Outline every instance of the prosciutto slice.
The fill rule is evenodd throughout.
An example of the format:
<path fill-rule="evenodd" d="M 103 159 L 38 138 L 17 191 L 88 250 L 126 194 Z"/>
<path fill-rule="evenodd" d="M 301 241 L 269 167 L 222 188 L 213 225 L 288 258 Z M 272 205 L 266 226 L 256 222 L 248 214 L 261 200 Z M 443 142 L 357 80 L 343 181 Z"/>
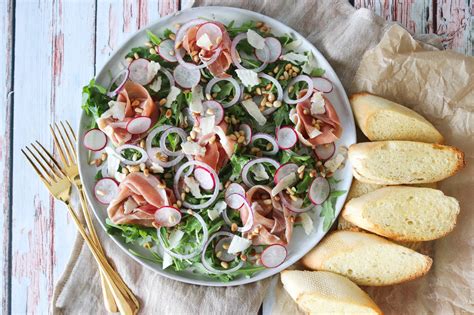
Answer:
<path fill-rule="evenodd" d="M 136 224 L 151 227 L 154 220 L 154 213 L 159 207 L 170 205 L 176 202 L 175 197 L 171 189 L 165 188 L 160 188 L 160 183 L 157 178 L 151 175 L 147 177 L 143 173 L 135 172 L 128 175 L 121 183 L 119 192 L 117 196 L 110 204 L 107 210 L 109 218 L 116 224 Z"/>
<path fill-rule="evenodd" d="M 141 85 L 131 81 L 127 81 L 118 96 L 116 101 L 125 103 L 125 116 L 123 120 L 119 120 L 109 115 L 102 115 L 97 121 L 98 126 L 111 140 L 117 146 L 127 143 L 135 143 L 144 137 L 146 133 L 135 135 L 130 134 L 126 129 L 127 124 L 132 118 L 143 116 L 150 117 L 152 121 L 151 126 L 155 124 L 159 115 L 159 110 L 146 89 Z"/>
<path fill-rule="evenodd" d="M 291 239 L 293 228 L 293 223 L 290 211 L 274 198 L 271 197 L 271 187 L 260 185 L 256 185 L 248 190 L 247 195 L 249 201 L 251 205 L 254 216 L 254 223 L 250 231 L 244 234 L 247 236 L 251 233 L 255 235 L 252 239 L 252 245 L 267 245 L 276 244 L 287 245 Z M 241 211 L 241 218 L 242 222 L 246 222 L 248 218 L 248 213 L 245 211 Z M 271 202 L 265 201 L 267 200 L 271 200 Z"/>
<path fill-rule="evenodd" d="M 223 122 L 214 128 L 215 132 L 206 135 L 202 137 L 199 141 L 200 144 L 206 147 L 206 154 L 203 156 L 196 155 L 194 158 L 199 161 L 203 162 L 207 164 L 217 172 L 228 162 L 234 151 L 235 140 L 230 139 L 226 134 L 227 128 L 227 123 Z M 217 138 L 212 144 L 209 140 L 214 136 Z"/>
<path fill-rule="evenodd" d="M 326 110 L 324 114 L 312 115 L 311 112 L 311 102 L 309 99 L 303 102 L 298 103 L 295 110 L 290 111 L 290 118 L 296 126 L 295 127 L 300 141 L 307 146 L 313 147 L 318 145 L 331 143 L 337 140 L 342 135 L 342 129 L 339 118 L 336 111 L 330 101 L 323 95 Z M 317 128 L 313 122 L 319 119 L 319 128 Z M 301 91 L 300 96 L 304 95 L 305 91 Z M 314 134 L 318 136 L 309 137 Z"/>
<path fill-rule="evenodd" d="M 222 32 L 222 39 L 220 45 L 215 49 L 220 49 L 219 55 L 215 61 L 211 63 L 208 67 L 209 71 L 216 77 L 225 77 L 229 76 L 226 72 L 229 68 L 232 63 L 231 54 L 230 55 L 231 45 L 231 40 L 223 24 L 218 22 L 211 22 L 220 28 Z M 203 60 L 209 60 L 217 50 L 208 51 L 197 46 L 197 40 L 196 36 L 198 30 L 201 25 L 197 25 L 188 29 L 184 37 L 183 36 L 182 46 L 186 51 L 189 54 L 194 56 L 197 52 Z"/>

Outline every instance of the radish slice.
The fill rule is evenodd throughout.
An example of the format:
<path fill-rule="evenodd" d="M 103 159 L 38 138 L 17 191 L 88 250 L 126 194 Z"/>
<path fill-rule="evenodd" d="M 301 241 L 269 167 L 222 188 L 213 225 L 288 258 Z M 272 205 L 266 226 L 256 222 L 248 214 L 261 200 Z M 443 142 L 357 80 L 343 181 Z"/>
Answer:
<path fill-rule="evenodd" d="M 148 74 L 148 67 L 150 62 L 147 59 L 141 58 L 134 60 L 130 63 L 129 68 L 128 68 L 130 72 L 129 76 L 130 80 L 142 85 L 146 85 L 146 84 L 150 83 L 153 78 L 150 78 Z"/>
<path fill-rule="evenodd" d="M 151 126 L 151 118 L 145 116 L 142 116 L 131 119 L 127 124 L 126 127 L 127 131 L 131 134 L 141 134 L 146 132 Z"/>
<path fill-rule="evenodd" d="M 215 238 L 225 236 L 223 237 L 232 238 L 235 236 L 229 232 L 222 231 L 220 232 L 214 233 L 207 241 L 202 250 L 201 255 L 201 262 L 205 269 L 211 273 L 216 274 L 224 274 L 236 272 L 238 270 L 244 265 L 244 262 L 241 260 L 235 267 L 227 269 L 217 269 L 211 266 L 206 257 L 207 248 Z"/>
<path fill-rule="evenodd" d="M 97 200 L 101 203 L 105 205 L 110 204 L 110 203 L 117 195 L 119 191 L 119 186 L 115 179 L 114 179 L 110 177 L 106 177 L 97 181 L 97 182 L 94 187 L 94 194 Z"/>
<path fill-rule="evenodd" d="M 206 190 L 210 190 L 214 188 L 215 186 L 215 180 L 211 172 L 206 169 L 202 167 L 199 166 L 194 169 L 194 176 L 197 181 L 202 188 Z"/>
<path fill-rule="evenodd" d="M 244 204 L 244 200 L 245 198 L 243 194 L 237 193 L 233 193 L 231 194 L 230 194 L 225 197 L 225 201 L 228 206 L 233 209 L 236 210 L 240 209 Z"/>
<path fill-rule="evenodd" d="M 336 150 L 336 145 L 335 147 L 334 141 L 333 143 L 318 145 L 316 146 L 314 150 L 319 160 L 325 161 L 331 158 L 334 154 Z"/>
<path fill-rule="evenodd" d="M 246 145 L 250 143 L 251 141 L 252 136 L 252 132 L 251 127 L 247 124 L 241 124 L 239 128 L 239 130 L 244 132 L 245 137 L 245 141 L 244 144 Z"/>
<path fill-rule="evenodd" d="M 248 174 L 250 170 L 251 167 L 257 164 L 262 163 L 268 163 L 270 164 L 277 169 L 280 167 L 280 164 L 276 161 L 272 159 L 268 158 L 257 158 L 246 163 L 243 168 L 242 171 L 242 176 L 241 176 L 244 183 L 249 187 L 255 186 L 256 184 L 249 178 Z"/>
<path fill-rule="evenodd" d="M 272 136 L 268 134 L 262 133 L 258 133 L 254 135 L 253 135 L 251 139 L 251 143 L 253 144 L 256 140 L 260 139 L 265 140 L 272 144 L 272 150 L 262 151 L 263 155 L 274 155 L 278 153 L 279 149 L 276 139 Z"/>
<path fill-rule="evenodd" d="M 296 173 L 299 167 L 297 164 L 291 163 L 287 163 L 282 165 L 276 170 L 274 178 L 274 183 L 277 184 L 278 184 L 279 181 L 285 177 L 293 173 Z"/>
<path fill-rule="evenodd" d="M 263 265 L 268 268 L 274 268 L 279 266 L 286 260 L 287 256 L 287 249 L 283 245 L 277 244 L 273 244 L 268 247 L 262 252 L 260 257 Z"/>
<path fill-rule="evenodd" d="M 216 49 L 222 42 L 223 35 L 222 32 L 221 28 L 219 26 L 212 22 L 208 22 L 201 25 L 200 26 L 196 34 L 196 38 L 199 43 L 199 40 L 202 36 L 207 35 L 211 43 L 211 47 L 199 47 L 207 50 L 209 50 L 208 51 Z"/>
<path fill-rule="evenodd" d="M 320 205 L 326 201 L 330 194 L 330 185 L 327 179 L 323 177 L 316 177 L 313 181 L 310 187 L 309 193 L 308 194 L 310 199 L 312 203 L 316 205 Z"/>
<path fill-rule="evenodd" d="M 175 69 L 173 73 L 175 81 L 177 84 L 184 88 L 189 88 L 189 89 L 199 84 L 201 76 L 201 72 L 197 69 L 192 69 L 187 67 L 182 64 L 178 64 Z"/>
<path fill-rule="evenodd" d="M 241 196 L 245 196 L 246 193 L 244 188 L 239 184 L 235 183 L 231 183 L 227 188 L 225 194 L 225 196 L 227 196 L 231 194 L 237 193 L 243 195 Z"/>
<path fill-rule="evenodd" d="M 240 99 L 242 90 L 239 84 L 235 79 L 231 77 L 223 78 L 214 77 L 214 78 L 210 80 L 206 87 L 205 92 L 206 95 L 210 95 L 212 92 L 212 87 L 217 83 L 221 81 L 227 81 L 231 83 L 234 87 L 234 96 L 231 101 L 222 104 L 224 108 L 227 108 L 237 103 Z"/>
<path fill-rule="evenodd" d="M 282 52 L 282 46 L 280 42 L 277 38 L 273 37 L 269 37 L 265 38 L 265 43 L 268 48 L 270 52 L 270 57 L 269 55 L 268 62 L 271 63 L 277 61 L 280 56 Z M 256 49 L 255 51 L 255 55 L 258 60 L 262 62 L 264 61 L 266 57 L 264 49 Z"/>
<path fill-rule="evenodd" d="M 168 39 L 161 42 L 158 47 L 158 52 L 161 57 L 165 60 L 169 62 L 177 62 L 177 58 L 176 58 L 174 49 L 175 43 L 175 42 L 169 39 Z"/>
<path fill-rule="evenodd" d="M 312 78 L 306 75 L 299 75 L 291 80 L 288 85 L 284 92 L 283 99 L 287 104 L 296 104 L 304 101 L 308 99 L 313 93 L 313 88 L 314 86 Z M 289 94 L 289 88 L 297 83 L 302 81 L 306 82 L 308 86 L 307 86 L 305 95 L 300 98 L 294 100 L 290 99 Z"/>
<path fill-rule="evenodd" d="M 97 127 L 86 132 L 83 139 L 83 143 L 85 147 L 89 150 L 94 151 L 99 151 L 103 149 L 106 145 L 108 140 L 106 134 L 99 129 Z"/>
<path fill-rule="evenodd" d="M 125 69 L 121 71 L 116 75 L 116 76 L 111 82 L 108 88 L 108 93 L 106 94 L 110 97 L 113 97 L 119 93 L 122 89 L 129 77 L 130 72 L 129 69 Z M 114 91 L 110 91 L 115 82 L 116 85 L 117 83 L 117 87 Z"/>
<path fill-rule="evenodd" d="M 225 237 L 221 239 L 217 242 L 217 243 L 214 250 L 217 258 L 221 261 L 229 262 L 233 261 L 236 257 L 237 256 L 229 253 L 228 254 L 228 249 L 232 240 L 232 237 Z M 227 249 L 224 248 L 225 247 L 227 247 Z"/>
<path fill-rule="evenodd" d="M 162 207 L 157 209 L 155 213 L 154 214 L 155 222 L 160 226 L 168 227 L 172 227 L 176 225 L 181 221 L 181 216 L 182 218 L 181 212 L 176 208 L 169 206 L 164 206 Z"/>
<path fill-rule="evenodd" d="M 312 79 L 314 88 L 320 92 L 326 93 L 330 93 L 333 89 L 333 85 L 331 81 L 329 79 L 322 77 L 313 77 Z"/>
<path fill-rule="evenodd" d="M 295 146 L 298 140 L 298 137 L 296 132 L 293 127 L 286 126 L 284 127 L 278 128 L 277 132 L 276 133 L 276 138 L 278 145 L 282 150 L 286 150 L 290 149 Z"/>
<path fill-rule="evenodd" d="M 215 124 L 218 125 L 224 120 L 224 107 L 218 102 L 213 100 L 209 100 L 202 103 L 204 116 L 210 115 L 214 115 L 215 117 Z"/>

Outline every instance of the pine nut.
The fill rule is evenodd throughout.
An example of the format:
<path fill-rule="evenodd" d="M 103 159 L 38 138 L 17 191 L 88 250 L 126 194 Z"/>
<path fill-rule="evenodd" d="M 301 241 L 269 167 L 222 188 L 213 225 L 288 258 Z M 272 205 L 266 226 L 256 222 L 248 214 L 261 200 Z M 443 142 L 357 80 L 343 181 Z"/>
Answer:
<path fill-rule="evenodd" d="M 162 98 L 159 102 L 160 107 L 161 106 L 164 106 L 166 104 L 167 100 L 166 98 Z"/>
<path fill-rule="evenodd" d="M 268 101 L 272 102 L 275 101 L 275 95 L 273 93 L 269 93 L 267 97 Z"/>
<path fill-rule="evenodd" d="M 174 41 L 176 39 L 176 35 L 174 33 L 170 33 L 168 37 L 170 37 L 168 38 Z"/>

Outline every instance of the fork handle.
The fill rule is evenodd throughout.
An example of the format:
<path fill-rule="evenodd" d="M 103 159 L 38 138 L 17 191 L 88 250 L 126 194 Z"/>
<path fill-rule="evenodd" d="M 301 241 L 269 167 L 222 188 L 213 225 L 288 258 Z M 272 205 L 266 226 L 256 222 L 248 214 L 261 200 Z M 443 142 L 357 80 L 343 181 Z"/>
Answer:
<path fill-rule="evenodd" d="M 94 243 L 90 239 L 85 230 L 71 206 L 67 204 L 68 211 L 73 219 L 79 232 L 90 249 L 99 266 L 100 271 L 103 273 L 106 280 L 109 285 L 111 292 L 115 299 L 115 301 L 119 310 L 122 315 L 135 315 L 138 311 L 138 307 L 125 295 L 121 291 L 114 282 L 109 272 L 113 269 L 102 254 L 98 250 Z"/>

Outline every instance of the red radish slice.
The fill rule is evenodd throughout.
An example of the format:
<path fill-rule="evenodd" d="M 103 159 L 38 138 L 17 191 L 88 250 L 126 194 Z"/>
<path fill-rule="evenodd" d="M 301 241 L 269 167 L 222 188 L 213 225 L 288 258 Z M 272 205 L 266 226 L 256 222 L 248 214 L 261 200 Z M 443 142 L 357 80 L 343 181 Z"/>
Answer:
<path fill-rule="evenodd" d="M 106 134 L 99 129 L 97 127 L 86 132 L 83 139 L 83 143 L 85 147 L 89 150 L 94 151 L 99 151 L 103 149 L 106 145 L 108 140 Z"/>
<path fill-rule="evenodd" d="M 252 138 L 252 132 L 251 127 L 247 124 L 241 124 L 239 128 L 239 130 L 244 132 L 245 140 L 244 144 L 246 144 L 246 145 L 250 143 Z"/>
<path fill-rule="evenodd" d="M 225 197 L 225 201 L 228 206 L 233 209 L 236 210 L 240 209 L 244 204 L 244 202 L 245 198 L 243 194 L 237 193 L 233 193 L 231 194 L 230 194 Z"/>
<path fill-rule="evenodd" d="M 298 137 L 296 132 L 293 128 L 288 126 L 285 126 L 278 129 L 276 133 L 276 138 L 278 145 L 282 150 L 286 150 L 290 149 L 295 146 L 298 140 Z"/>
<path fill-rule="evenodd" d="M 316 155 L 317 155 L 318 159 L 324 161 L 330 159 L 334 154 L 336 150 L 336 147 L 334 143 L 331 143 L 327 144 L 317 145 L 314 150 Z"/>
<path fill-rule="evenodd" d="M 320 92 L 326 93 L 330 93 L 333 89 L 333 85 L 331 81 L 329 79 L 322 77 L 313 77 L 312 79 L 314 87 L 314 89 L 318 90 Z"/>
<path fill-rule="evenodd" d="M 141 134 L 146 132 L 151 126 L 151 120 L 150 118 L 145 116 L 140 116 L 142 117 L 137 117 L 130 120 L 127 125 L 126 127 L 127 131 L 131 134 Z"/>
<path fill-rule="evenodd" d="M 160 226 L 168 227 L 172 227 L 176 225 L 181 221 L 181 216 L 182 218 L 181 212 L 176 208 L 169 206 L 164 206 L 162 207 L 157 209 L 155 213 L 154 214 L 155 222 Z"/>
<path fill-rule="evenodd" d="M 191 88 L 199 84 L 201 76 L 201 73 L 199 69 L 197 69 L 189 68 L 182 64 L 178 64 L 175 69 L 173 73 L 175 81 L 177 84 L 184 88 Z"/>
<path fill-rule="evenodd" d="M 209 49 L 206 48 L 208 47 L 200 47 L 208 50 L 213 50 L 217 48 L 222 42 L 223 35 L 222 32 L 221 28 L 219 26 L 212 22 L 208 22 L 201 25 L 200 26 L 196 34 L 196 36 L 197 42 L 205 33 L 209 38 L 210 42 L 212 43 L 212 47 Z"/>
<path fill-rule="evenodd" d="M 239 194 L 243 196 L 245 196 L 246 193 L 244 188 L 239 184 L 235 183 L 231 183 L 227 188 L 225 194 L 226 197 L 232 194 Z"/>
<path fill-rule="evenodd" d="M 216 254 L 216 257 L 221 261 L 229 262 L 234 260 L 236 257 L 236 255 L 231 254 L 226 250 L 230 247 L 229 246 L 232 241 L 232 237 L 225 237 L 221 239 L 217 242 L 217 243 L 214 250 Z M 227 249 L 224 248 L 225 247 L 227 247 Z"/>
<path fill-rule="evenodd" d="M 261 254 L 261 260 L 263 265 L 268 268 L 274 268 L 279 266 L 286 260 L 287 256 L 287 250 L 285 246 L 278 244 L 273 244 L 266 248 Z"/>
<path fill-rule="evenodd" d="M 282 46 L 280 42 L 277 38 L 273 37 L 269 37 L 265 38 L 265 43 L 268 48 L 270 52 L 270 55 L 268 61 L 269 63 L 277 61 L 281 54 L 282 50 Z M 266 57 L 264 49 L 256 49 L 255 51 L 255 55 L 258 60 L 262 62 L 264 61 Z"/>
<path fill-rule="evenodd" d="M 204 116 L 213 115 L 215 115 L 215 124 L 218 125 L 224 120 L 224 107 L 218 102 L 213 100 L 209 100 L 202 103 L 204 111 Z"/>
<path fill-rule="evenodd" d="M 299 167 L 297 164 L 291 163 L 287 163 L 282 165 L 276 170 L 274 178 L 274 183 L 277 184 L 280 180 L 289 175 L 293 173 L 296 173 Z"/>
<path fill-rule="evenodd" d="M 119 186 L 115 179 L 114 179 L 110 177 L 106 177 L 97 181 L 94 188 L 94 194 L 97 200 L 101 203 L 105 205 L 109 204 L 116 196 L 118 194 L 119 190 Z"/>
<path fill-rule="evenodd" d="M 329 196 L 330 192 L 330 185 L 327 179 L 323 177 L 318 177 L 313 180 L 313 181 L 310 187 L 309 193 L 308 194 L 310 199 L 312 203 L 316 205 L 320 205 L 326 201 Z"/>
<path fill-rule="evenodd" d="M 215 180 L 212 174 L 206 169 L 202 167 L 199 166 L 195 168 L 194 172 L 194 176 L 202 188 L 206 190 L 210 190 L 214 188 L 215 186 Z"/>
<path fill-rule="evenodd" d="M 153 78 L 150 78 L 148 74 L 148 67 L 150 62 L 147 59 L 141 58 L 134 60 L 130 63 L 129 68 L 128 68 L 130 72 L 129 75 L 130 80 L 142 85 L 146 85 L 146 84 L 150 83 Z"/>
<path fill-rule="evenodd" d="M 169 62 L 177 62 L 177 59 L 175 55 L 175 49 L 174 51 L 175 42 L 169 39 L 168 39 L 161 42 L 158 47 L 158 52 L 161 57 L 165 60 Z"/>

